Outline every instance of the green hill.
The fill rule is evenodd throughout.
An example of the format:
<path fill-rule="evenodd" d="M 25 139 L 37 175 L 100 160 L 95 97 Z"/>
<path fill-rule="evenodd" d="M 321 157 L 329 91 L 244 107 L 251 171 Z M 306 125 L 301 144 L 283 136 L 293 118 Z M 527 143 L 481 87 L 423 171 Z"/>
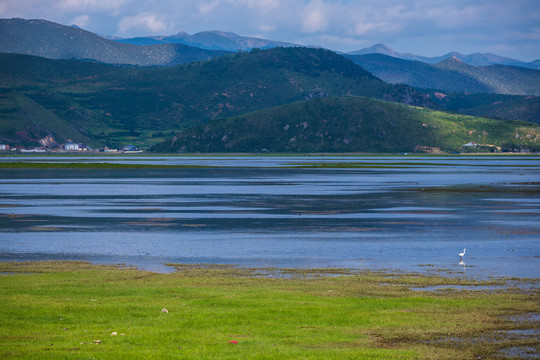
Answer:
<path fill-rule="evenodd" d="M 481 93 L 473 94 L 475 93 L 453 93 L 437 91 L 426 91 L 438 107 L 447 111 L 475 116 L 487 117 L 496 119 L 515 120 L 525 121 L 540 124 L 540 97 L 530 96 L 521 96 Z"/>
<path fill-rule="evenodd" d="M 367 97 L 424 107 L 441 107 L 455 112 L 468 111 L 483 114 L 499 109 L 493 116 L 510 115 L 534 117 L 535 106 L 539 98 L 512 97 L 513 105 L 505 95 L 462 95 L 434 93 L 423 93 L 407 86 L 386 84 L 349 60 L 328 50 L 301 48 L 276 48 L 235 54 L 205 62 L 199 62 L 172 67 L 128 68 L 89 62 L 64 60 L 53 60 L 26 55 L 0 54 L 0 141 L 15 145 L 37 145 L 40 139 L 51 135 L 58 143 L 68 139 L 94 146 L 117 146 L 128 143 L 146 147 L 161 143 L 174 135 L 213 120 L 232 118 L 265 109 L 270 109 L 305 100 L 332 97 Z M 375 108 L 388 110 L 376 112 L 370 105 L 369 126 L 376 126 L 383 132 L 374 132 L 352 151 L 409 151 L 417 145 L 438 146 L 448 149 L 457 146 L 461 139 L 454 144 L 435 145 L 440 138 L 434 137 L 418 140 L 414 128 L 400 128 L 400 117 L 409 115 L 402 113 L 388 117 L 386 113 L 394 114 L 397 108 L 390 103 L 380 102 Z M 350 144 L 321 140 L 321 135 L 317 133 L 310 138 L 314 143 L 308 146 L 308 141 L 300 141 L 301 145 L 268 144 L 252 148 L 273 151 L 348 151 L 353 148 Z M 403 143 L 405 135 L 383 144 L 377 143 L 367 146 L 373 138 L 410 131 L 410 142 Z M 350 114 L 337 103 L 332 111 L 328 105 L 325 112 L 333 112 L 335 118 L 354 118 L 354 113 Z M 529 111 L 517 113 L 524 100 Z M 288 137 L 297 140 L 301 133 Z M 298 113 L 293 116 L 300 119 L 305 115 Z M 238 149 L 230 143 L 229 148 Z M 389 124 L 383 121 L 394 119 Z"/>
<path fill-rule="evenodd" d="M 232 55 L 204 62 L 171 67 L 139 68 L 125 68 L 78 61 L 54 60 L 22 55 L 0 54 L 0 109 L 5 108 L 14 120 L 9 132 L 0 133 L 0 141 L 21 141 L 22 137 L 31 138 L 34 143 L 38 141 L 27 128 L 34 122 L 40 122 L 40 118 L 30 117 L 22 104 L 8 100 L 20 97 L 32 99 L 44 112 L 48 112 L 80 131 L 81 136 L 92 138 L 94 144 L 114 145 L 123 142 L 134 142 L 138 145 L 149 145 L 161 141 L 172 131 L 178 132 L 191 126 L 215 119 L 228 117 L 311 98 L 349 95 L 373 97 L 422 106 L 431 105 L 428 96 L 409 87 L 386 84 L 349 60 L 330 51 L 322 49 L 294 48 L 276 48 Z M 49 133 L 59 140 L 67 137 L 51 127 Z M 9 134 L 20 134 L 19 138 Z M 75 141 L 83 140 L 71 137 Z"/>
<path fill-rule="evenodd" d="M 498 121 L 459 115 L 455 115 L 378 100 L 359 97 L 341 97 L 309 100 L 263 110 L 223 120 L 214 121 L 191 129 L 164 143 L 154 146 L 153 150 L 164 152 L 300 152 L 412 152 L 419 147 L 439 147 L 444 151 L 458 151 L 463 144 L 474 142 L 479 144 L 500 146 L 511 142 L 533 146 L 540 137 L 540 128 L 534 125 L 507 121 Z"/>
<path fill-rule="evenodd" d="M 84 130 L 75 123 L 71 123 L 59 117 L 55 113 L 44 108 L 34 100 L 18 92 L 6 91 L 0 90 L 0 142 L 8 143 L 12 146 L 30 144 L 35 145 L 39 145 L 39 140 L 51 135 L 61 134 L 62 135 L 54 138 L 59 141 L 63 140 L 72 139 L 91 145 L 96 145 L 96 142 L 86 134 Z"/>
<path fill-rule="evenodd" d="M 505 93 L 523 93 L 540 94 L 540 71 L 500 65 L 480 67 L 471 66 L 454 59 L 432 65 L 417 61 L 405 60 L 380 54 L 368 54 L 366 55 L 345 55 L 351 60 L 377 76 L 388 83 L 410 85 L 429 95 L 438 109 L 469 115 L 511 120 L 521 120 L 531 122 L 540 123 L 540 96 L 509 95 Z"/>

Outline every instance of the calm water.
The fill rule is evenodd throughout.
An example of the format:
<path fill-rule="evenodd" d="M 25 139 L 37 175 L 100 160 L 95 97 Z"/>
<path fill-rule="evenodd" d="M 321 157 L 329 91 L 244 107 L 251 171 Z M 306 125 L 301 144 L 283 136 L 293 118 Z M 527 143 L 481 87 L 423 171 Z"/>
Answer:
<path fill-rule="evenodd" d="M 0 161 L 87 162 L 108 162 L 177 165 L 210 165 L 216 168 L 164 168 L 137 170 L 0 170 L 0 260 L 80 259 L 100 263 L 130 263 L 149 270 L 167 271 L 166 263 L 216 263 L 255 266 L 302 267 L 340 267 L 430 272 L 440 270 L 459 276 L 497 276 L 540 277 L 540 161 L 539 157 L 326 157 L 111 157 L 34 157 L 0 158 Z M 366 166 L 385 164 L 390 167 L 299 169 L 298 165 L 323 163 L 361 163 Z M 467 248 L 464 264 L 459 264 L 458 254 Z"/>

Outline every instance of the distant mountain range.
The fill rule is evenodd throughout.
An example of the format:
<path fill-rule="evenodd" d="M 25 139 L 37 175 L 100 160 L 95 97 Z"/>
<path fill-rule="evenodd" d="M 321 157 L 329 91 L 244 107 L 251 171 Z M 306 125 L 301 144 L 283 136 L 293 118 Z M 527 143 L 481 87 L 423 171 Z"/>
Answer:
<path fill-rule="evenodd" d="M 108 39 L 73 26 L 65 26 L 42 20 L 0 19 L 0 141 L 15 145 L 35 145 L 45 138 L 59 142 L 70 140 L 96 146 L 117 146 L 128 143 L 168 151 L 206 151 L 224 146 L 226 151 L 379 151 L 410 151 L 413 144 L 453 149 L 470 134 L 476 134 L 470 139 L 500 144 L 513 134 L 513 143 L 533 146 L 540 137 L 537 125 L 510 123 L 502 120 L 524 120 L 540 123 L 540 99 L 538 95 L 540 71 L 505 65 L 471 66 L 455 57 L 431 64 L 378 54 L 357 55 L 339 54 L 326 49 L 301 47 L 218 32 L 205 32 L 193 35 L 181 33 L 171 37 L 148 37 L 126 43 Z M 290 130 L 277 142 L 266 142 L 265 136 L 278 136 L 281 122 L 286 120 Z M 444 115 L 426 108 L 500 119 L 466 119 L 459 115 Z M 204 49 L 172 41 L 181 41 L 208 47 Z M 424 108 L 413 110 L 389 102 Z M 450 137 L 444 131 L 460 134 L 458 138 Z M 464 126 L 462 121 L 469 121 L 478 125 Z M 229 48 L 234 52 L 209 48 Z"/>
<path fill-rule="evenodd" d="M 264 49 L 276 47 L 294 47 L 300 45 L 251 37 L 240 36 L 231 32 L 213 31 L 205 31 L 190 35 L 185 32 L 181 32 L 175 35 L 169 36 L 157 36 L 141 37 L 122 39 L 114 39 L 123 44 L 144 45 L 173 44 L 182 44 L 208 50 L 243 51 L 248 51 L 254 48 Z"/>
<path fill-rule="evenodd" d="M 214 31 L 205 31 L 191 35 L 185 32 L 180 32 L 175 35 L 149 36 L 130 38 L 122 38 L 106 35 L 97 35 L 84 30 L 77 26 L 66 26 L 44 20 L 0 19 L 0 52 L 25 54 L 57 59 L 84 59 L 113 64 L 122 64 L 142 66 L 166 66 L 204 60 L 223 55 L 229 52 L 248 51 L 255 48 L 264 49 L 276 47 L 296 47 L 301 45 L 291 43 L 238 35 L 230 32 Z M 492 54 L 483 54 L 477 53 L 466 55 L 455 52 L 436 57 L 427 57 L 405 53 L 399 53 L 383 44 L 377 44 L 370 47 L 345 54 L 348 55 L 382 54 L 399 59 L 417 61 L 429 64 L 436 64 L 453 56 L 472 66 L 507 65 L 535 69 L 540 69 L 540 60 L 525 62 Z"/>
<path fill-rule="evenodd" d="M 468 64 L 456 57 L 452 57 L 433 65 L 418 61 L 405 60 L 381 54 L 368 54 L 364 55 L 344 55 L 385 82 L 396 84 L 403 84 L 424 89 L 436 89 L 454 92 L 473 93 L 490 93 L 520 95 L 540 95 L 540 71 L 516 66 L 493 65 L 487 66 L 473 66 Z"/>
<path fill-rule="evenodd" d="M 116 41 L 110 40 L 73 26 L 66 26 L 43 20 L 3 19 L 0 22 L 0 52 L 33 55 L 53 59 L 73 59 L 94 61 L 111 64 L 143 66 L 167 66 L 181 64 L 196 61 L 204 61 L 230 53 L 228 52 L 202 49 L 181 44 L 161 44 L 153 46 L 139 46 L 128 44 L 123 44 Z"/>
<path fill-rule="evenodd" d="M 526 62 L 497 55 L 488 53 L 487 54 L 477 53 L 466 55 L 464 55 L 458 52 L 451 52 L 441 56 L 433 57 L 427 57 L 406 53 L 400 53 L 395 51 L 383 44 L 377 44 L 370 47 L 347 53 L 349 55 L 381 54 L 400 59 L 406 60 L 417 61 L 429 64 L 436 64 L 450 58 L 457 58 L 467 64 L 475 66 L 503 65 L 516 66 L 533 69 L 540 69 L 540 59 L 530 62 Z"/>

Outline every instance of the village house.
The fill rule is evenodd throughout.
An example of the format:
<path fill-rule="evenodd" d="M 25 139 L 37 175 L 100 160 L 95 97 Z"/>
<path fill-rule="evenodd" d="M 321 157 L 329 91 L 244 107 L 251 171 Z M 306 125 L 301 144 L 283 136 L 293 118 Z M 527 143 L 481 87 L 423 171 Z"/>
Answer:
<path fill-rule="evenodd" d="M 0 144 L 0 152 L 6 152 L 10 151 L 10 146 L 6 144 Z"/>
<path fill-rule="evenodd" d="M 79 144 L 72 142 L 68 142 L 70 143 L 66 143 L 64 146 L 65 151 L 79 151 Z"/>
<path fill-rule="evenodd" d="M 139 150 L 136 146 L 132 145 L 127 145 L 123 147 L 123 153 L 142 153 L 142 150 Z"/>
<path fill-rule="evenodd" d="M 80 143 L 69 142 L 64 145 L 64 150 L 67 151 L 88 151 L 90 150 L 86 144 Z"/>

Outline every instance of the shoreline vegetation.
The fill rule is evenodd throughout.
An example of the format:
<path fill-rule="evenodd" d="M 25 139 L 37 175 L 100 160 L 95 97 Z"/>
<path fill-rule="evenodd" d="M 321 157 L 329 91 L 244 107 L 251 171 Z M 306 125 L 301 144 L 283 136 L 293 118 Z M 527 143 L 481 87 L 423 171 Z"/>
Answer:
<path fill-rule="evenodd" d="M 52 163 L 46 162 L 0 162 L 0 168 L 9 169 L 116 169 L 120 170 L 124 169 L 128 170 L 137 169 L 149 169 L 172 168 L 214 168 L 219 166 L 193 165 L 182 165 L 150 164 L 135 164 L 113 163 L 102 162 L 96 163 L 92 163 L 72 162 L 68 163 L 62 162 L 56 162 Z"/>
<path fill-rule="evenodd" d="M 30 157 L 31 161 L 26 161 L 24 156 L 0 156 L 0 164 L 0 169 L 114 169 L 122 170 L 153 169 L 174 169 L 219 168 L 226 167 L 218 163 L 214 165 L 154 164 L 129 163 L 131 161 L 136 161 L 148 159 L 159 162 L 169 158 L 190 159 L 217 157 L 226 159 L 236 157 L 286 158 L 291 157 L 301 158 L 320 157 L 321 162 L 291 163 L 286 163 L 277 167 L 313 169 L 348 169 L 391 168 L 433 166 L 454 166 L 454 164 L 444 164 L 428 161 L 432 159 L 451 157 L 457 159 L 469 159 L 478 157 L 484 160 L 501 157 L 525 160 L 537 160 L 540 156 L 532 154 L 431 154 L 427 155 L 415 154 L 409 155 L 387 154 L 334 154 L 330 153 L 318 154 L 250 154 L 246 153 L 230 154 L 215 153 L 217 154 L 189 154 L 151 155 L 147 154 L 134 156 L 130 155 L 111 155 L 123 163 L 110 162 L 115 160 L 106 155 L 84 154 L 83 159 L 103 159 L 103 161 L 95 162 L 82 162 L 77 158 L 73 158 L 73 154 L 65 154 L 49 159 L 46 156 L 38 159 L 33 156 Z M 502 167 L 506 166 L 519 167 L 538 167 L 534 164 L 501 164 L 495 165 L 487 163 L 477 164 L 460 164 L 460 166 L 493 166 Z M 359 158 L 354 162 L 326 162 L 321 158 L 335 158 L 333 157 L 348 158 Z M 362 159 L 383 158 L 395 159 L 399 157 L 404 161 L 382 162 L 363 162 Z M 425 158 L 425 162 L 409 162 L 408 159 L 416 159 Z M 1 159 L 11 159 L 3 162 Z"/>
<path fill-rule="evenodd" d="M 222 265 L 166 264 L 177 269 L 172 273 L 155 273 L 118 265 L 95 265 L 85 262 L 59 261 L 36 262 L 0 262 L 0 358 L 54 359 L 61 358 L 144 359 L 180 358 L 185 359 L 416 359 L 533 358 L 539 353 L 540 343 L 536 336 L 539 328 L 540 302 L 536 279 L 497 278 L 482 281 L 467 277 L 348 270 L 335 268 L 319 269 L 289 269 L 245 268 Z"/>
<path fill-rule="evenodd" d="M 435 153 L 413 152 L 404 153 L 402 152 L 386 152 L 382 153 L 370 152 L 285 152 L 204 152 L 182 153 L 174 152 L 164 153 L 154 152 L 132 153 L 105 153 L 83 152 L 43 153 L 29 153 L 25 154 L 17 153 L 0 152 L 0 158 L 31 158 L 36 157 L 45 158 L 50 157 L 55 158 L 59 157 L 72 158 L 128 158 L 135 159 L 139 158 L 168 157 L 204 157 L 274 157 L 383 157 L 392 157 L 401 156 L 405 158 L 426 157 L 434 158 L 447 157 L 463 158 L 472 157 L 528 157 L 532 158 L 536 157 L 540 157 L 540 153 L 497 152 L 499 153 L 481 152 L 463 152 L 457 153 L 445 152 Z"/>

